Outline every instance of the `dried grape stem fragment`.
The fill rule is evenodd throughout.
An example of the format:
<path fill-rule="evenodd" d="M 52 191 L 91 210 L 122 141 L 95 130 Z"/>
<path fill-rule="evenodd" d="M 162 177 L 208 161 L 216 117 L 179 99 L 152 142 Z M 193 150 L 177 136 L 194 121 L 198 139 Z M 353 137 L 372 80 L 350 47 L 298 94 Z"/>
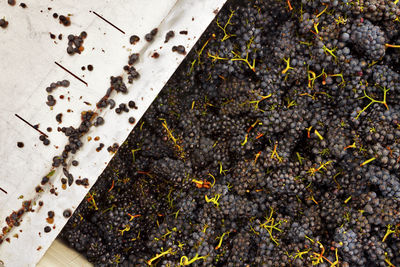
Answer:
<path fill-rule="evenodd" d="M 359 99 L 368 98 L 371 102 L 360 111 L 359 110 L 358 114 L 355 119 L 357 120 L 361 114 L 367 110 L 369 106 L 370 106 L 375 103 L 382 104 L 385 106 L 388 111 L 389 109 L 389 108 L 386 101 L 387 96 L 387 92 L 391 89 L 386 89 L 386 87 L 383 87 L 383 94 L 384 92 L 383 100 L 376 100 L 369 96 L 367 94 L 365 90 L 364 91 L 363 90 L 364 96 L 359 98 Z"/>
<path fill-rule="evenodd" d="M 235 12 L 236 11 L 231 10 L 231 12 L 229 16 L 228 20 L 224 26 L 221 26 L 218 19 L 216 21 L 217 26 L 223 31 L 224 35 L 220 42 L 222 42 L 226 40 L 231 37 L 236 36 L 235 34 L 228 34 L 226 31 L 227 26 L 230 25 L 234 25 L 230 22 Z"/>

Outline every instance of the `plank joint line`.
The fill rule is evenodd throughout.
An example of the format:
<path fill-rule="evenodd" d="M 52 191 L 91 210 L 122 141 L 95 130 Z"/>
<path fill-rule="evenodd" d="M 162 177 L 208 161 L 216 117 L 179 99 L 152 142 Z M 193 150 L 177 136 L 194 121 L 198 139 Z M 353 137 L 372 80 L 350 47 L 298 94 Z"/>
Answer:
<path fill-rule="evenodd" d="M 47 138 L 49 137 L 43 132 L 36 127 L 34 126 L 30 123 L 17 114 L 15 114 L 15 116 L 30 126 L 37 131 L 43 135 Z"/>
<path fill-rule="evenodd" d="M 65 71 L 67 72 L 75 78 L 79 80 L 79 81 L 83 83 L 87 86 L 88 86 L 88 83 L 82 79 L 80 78 L 72 72 L 70 71 L 66 68 L 57 62 L 55 61 L 54 63 Z"/>
<path fill-rule="evenodd" d="M 92 12 L 97 16 L 103 20 L 107 23 L 109 24 L 116 29 L 124 34 L 125 34 L 125 32 L 106 19 L 94 11 L 90 11 Z"/>

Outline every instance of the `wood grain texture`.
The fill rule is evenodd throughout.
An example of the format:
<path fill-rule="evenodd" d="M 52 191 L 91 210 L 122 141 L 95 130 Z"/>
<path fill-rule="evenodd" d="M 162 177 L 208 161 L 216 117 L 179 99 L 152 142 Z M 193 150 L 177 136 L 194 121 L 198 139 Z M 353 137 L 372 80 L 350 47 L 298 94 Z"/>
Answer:
<path fill-rule="evenodd" d="M 87 261 L 84 257 L 74 250 L 66 245 L 62 240 L 56 239 L 52 244 L 40 261 L 37 265 L 37 267 L 92 267 L 93 265 Z"/>

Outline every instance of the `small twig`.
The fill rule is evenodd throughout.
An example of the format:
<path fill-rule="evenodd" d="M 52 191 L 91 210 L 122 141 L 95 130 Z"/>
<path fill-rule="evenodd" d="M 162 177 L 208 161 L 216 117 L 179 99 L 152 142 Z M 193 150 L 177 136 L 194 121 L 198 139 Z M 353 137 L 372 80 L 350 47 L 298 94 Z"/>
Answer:
<path fill-rule="evenodd" d="M 276 159 L 277 158 L 279 162 L 280 162 L 284 161 L 281 159 L 283 158 L 279 156 L 277 152 L 277 149 L 278 143 L 276 140 L 273 151 L 271 155 L 271 159 L 273 159 L 276 155 Z"/>
<path fill-rule="evenodd" d="M 205 260 L 207 257 L 208 256 L 204 256 L 198 257 L 200 256 L 196 253 L 195 257 L 190 260 L 189 260 L 187 256 L 182 256 L 180 260 L 180 266 L 185 266 L 190 265 L 196 261 L 201 259 Z"/>
<path fill-rule="evenodd" d="M 329 49 L 324 45 L 323 48 L 324 52 L 328 55 L 328 54 L 332 56 L 335 60 L 336 61 L 337 61 L 337 57 L 334 53 L 337 48 Z"/>
<path fill-rule="evenodd" d="M 240 54 L 241 53 L 234 52 L 236 51 L 231 51 L 231 52 L 234 56 L 235 57 L 230 60 L 233 61 L 242 61 L 246 63 L 253 72 L 256 72 L 255 67 L 255 62 L 256 64 L 255 58 L 253 59 L 252 64 L 249 61 L 249 50 L 251 49 L 251 45 L 254 39 L 254 37 L 252 37 L 249 41 L 247 45 L 247 47 L 246 58 L 242 58 Z"/>
<path fill-rule="evenodd" d="M 314 132 L 319 138 L 321 141 L 324 139 L 320 133 L 315 129 Z"/>
<path fill-rule="evenodd" d="M 358 114 L 355 119 L 357 120 L 362 113 L 368 109 L 368 107 L 375 103 L 382 104 L 386 107 L 387 110 L 389 110 L 389 108 L 386 102 L 387 92 L 391 89 L 386 89 L 386 87 L 383 88 L 384 97 L 383 95 L 383 100 L 379 101 L 372 98 L 373 97 L 368 96 L 365 90 L 362 92 L 364 92 L 364 96 L 359 99 L 366 98 L 368 98 L 371 102 L 361 110 Z"/>
<path fill-rule="evenodd" d="M 231 37 L 236 36 L 235 34 L 228 34 L 226 31 L 226 29 L 228 25 L 232 25 L 232 23 L 230 22 L 235 12 L 236 11 L 231 10 L 231 13 L 228 19 L 228 20 L 224 26 L 221 26 L 217 18 L 216 22 L 217 26 L 224 32 L 224 36 L 221 40 L 222 43 L 224 41 Z"/>
<path fill-rule="evenodd" d="M 391 47 L 389 48 L 400 48 L 400 45 L 397 45 L 385 44 L 385 47 L 387 48 Z"/>
<path fill-rule="evenodd" d="M 230 232 L 229 231 L 224 233 L 223 232 L 222 236 L 221 236 L 216 239 L 220 239 L 219 243 L 218 244 L 215 248 L 215 250 L 219 249 L 221 247 L 223 240 L 223 239 L 225 235 L 229 235 Z"/>
<path fill-rule="evenodd" d="M 293 9 L 292 5 L 291 4 L 290 0 L 287 0 L 287 4 L 288 4 L 289 11 L 292 11 Z"/>
<path fill-rule="evenodd" d="M 152 265 L 152 262 L 164 256 L 165 255 L 170 254 L 175 255 L 177 252 L 178 251 L 174 252 L 172 248 L 167 249 L 169 250 L 164 251 L 161 249 L 162 250 L 160 254 L 156 254 L 156 256 L 151 259 L 147 261 L 148 265 Z"/>
<path fill-rule="evenodd" d="M 271 211 L 269 217 L 265 217 L 266 221 L 262 224 L 260 224 L 260 227 L 264 228 L 268 233 L 270 237 L 271 240 L 278 246 L 279 246 L 279 242 L 278 241 L 273 235 L 273 230 L 275 230 L 281 232 L 282 232 L 282 229 L 278 228 L 282 223 L 282 222 L 280 219 L 276 224 L 275 222 L 275 218 L 273 218 L 274 209 L 271 206 Z"/>
<path fill-rule="evenodd" d="M 367 160 L 360 164 L 360 168 L 361 167 L 375 160 L 377 158 L 374 157 L 372 158 L 371 158 Z"/>
<path fill-rule="evenodd" d="M 290 58 L 287 59 L 283 58 L 283 60 L 286 64 L 286 67 L 283 71 L 282 69 L 282 74 L 284 74 L 289 70 L 294 68 L 290 66 Z"/>
<path fill-rule="evenodd" d="M 324 5 L 326 6 L 324 10 L 322 10 L 318 15 L 317 13 L 316 18 L 320 17 L 327 9 L 329 5 L 328 4 Z"/>
<path fill-rule="evenodd" d="M 384 237 L 383 236 L 382 243 L 385 242 L 385 241 L 389 235 L 393 234 L 391 233 L 396 233 L 396 230 L 393 230 L 391 227 L 393 226 L 391 224 L 387 225 L 387 230 Z"/>
<path fill-rule="evenodd" d="M 218 208 L 219 206 L 219 202 L 218 202 L 221 195 L 220 194 L 216 194 L 213 198 L 209 199 L 207 195 L 205 195 L 205 199 L 207 203 L 211 202 L 212 203 Z"/>

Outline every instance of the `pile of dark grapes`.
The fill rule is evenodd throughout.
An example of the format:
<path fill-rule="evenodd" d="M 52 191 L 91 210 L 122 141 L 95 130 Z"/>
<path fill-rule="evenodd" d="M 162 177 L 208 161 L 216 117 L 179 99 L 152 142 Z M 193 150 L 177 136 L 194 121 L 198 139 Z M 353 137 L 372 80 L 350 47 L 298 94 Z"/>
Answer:
<path fill-rule="evenodd" d="M 97 266 L 400 266 L 400 2 L 391 0 L 345 1 L 321 0 L 294 1 L 251 0 L 228 2 L 147 111 L 62 231 L 61 236 L 69 244 Z"/>

